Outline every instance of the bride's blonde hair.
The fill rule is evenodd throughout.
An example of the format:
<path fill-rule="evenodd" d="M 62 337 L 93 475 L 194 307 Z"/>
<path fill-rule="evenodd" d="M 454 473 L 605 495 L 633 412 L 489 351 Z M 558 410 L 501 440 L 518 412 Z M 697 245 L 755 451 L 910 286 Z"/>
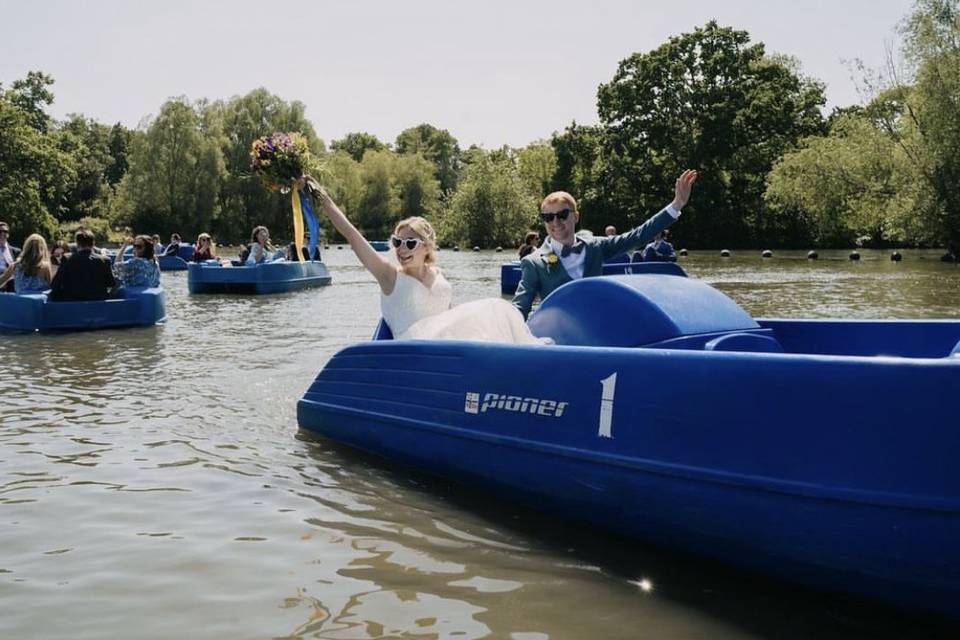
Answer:
<path fill-rule="evenodd" d="M 398 222 L 393 232 L 397 236 L 402 229 L 409 229 L 423 241 L 428 253 L 425 258 L 425 263 L 429 264 L 437 262 L 437 255 L 436 234 L 434 229 L 430 223 L 424 218 L 419 216 L 415 216 L 404 219 Z"/>

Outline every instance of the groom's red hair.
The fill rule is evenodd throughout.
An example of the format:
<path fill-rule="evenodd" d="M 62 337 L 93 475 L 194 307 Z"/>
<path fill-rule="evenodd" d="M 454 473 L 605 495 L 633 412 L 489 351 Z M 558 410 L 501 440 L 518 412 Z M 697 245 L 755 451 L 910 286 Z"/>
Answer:
<path fill-rule="evenodd" d="M 557 191 L 551 193 L 544 198 L 541 204 L 541 210 L 544 205 L 553 204 L 560 202 L 562 202 L 569 205 L 572 211 L 578 212 L 577 202 L 573 196 L 567 192 L 563 191 Z"/>

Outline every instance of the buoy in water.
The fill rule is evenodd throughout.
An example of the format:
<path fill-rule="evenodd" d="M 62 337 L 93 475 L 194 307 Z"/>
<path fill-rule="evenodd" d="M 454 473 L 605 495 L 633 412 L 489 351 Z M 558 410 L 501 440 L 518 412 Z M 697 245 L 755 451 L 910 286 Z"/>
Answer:
<path fill-rule="evenodd" d="M 762 258 L 770 258 L 774 255 L 773 254 L 771 250 L 763 250 L 761 254 Z"/>
<path fill-rule="evenodd" d="M 688 250 L 684 248 L 685 249 L 680 249 L 679 254 L 681 256 L 687 256 L 688 254 Z"/>
<path fill-rule="evenodd" d="M 902 259 L 902 255 L 897 251 L 893 251 L 890 257 L 890 260 L 894 262 L 900 262 Z"/>
<path fill-rule="evenodd" d="M 454 245 L 452 249 L 455 252 L 459 252 L 460 250 L 459 246 L 458 245 Z"/>
<path fill-rule="evenodd" d="M 813 250 L 809 250 L 807 254 L 807 259 L 812 260 L 817 260 L 819 256 L 817 252 Z"/>
<path fill-rule="evenodd" d="M 720 255 L 722 257 L 730 257 L 731 254 L 729 250 L 725 249 L 723 250 L 721 250 Z"/>
<path fill-rule="evenodd" d="M 342 245 L 338 245 L 337 248 L 338 250 L 342 250 L 343 248 L 343 246 Z"/>
<path fill-rule="evenodd" d="M 474 246 L 473 249 L 474 252 L 479 252 L 480 250 L 481 249 L 477 246 Z"/>
<path fill-rule="evenodd" d="M 497 246 L 494 251 L 498 253 L 503 251 L 502 247 L 501 246 Z"/>
<path fill-rule="evenodd" d="M 859 252 L 855 251 L 852 251 L 849 255 L 849 260 L 854 261 L 859 261 L 861 256 L 860 256 Z"/>

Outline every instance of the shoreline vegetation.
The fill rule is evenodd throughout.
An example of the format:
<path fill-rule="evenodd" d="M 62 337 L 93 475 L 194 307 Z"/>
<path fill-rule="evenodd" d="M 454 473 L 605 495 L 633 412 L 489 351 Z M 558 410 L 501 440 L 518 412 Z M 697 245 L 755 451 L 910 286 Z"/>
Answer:
<path fill-rule="evenodd" d="M 326 143 L 318 138 L 301 102 L 288 102 L 262 88 L 226 100 L 171 98 L 136 129 L 100 123 L 77 113 L 57 122 L 45 110 L 54 101 L 53 78 L 39 70 L 0 88 L 0 218 L 10 224 L 14 244 L 36 231 L 53 240 L 70 237 L 78 225 L 90 228 L 104 245 L 136 232 L 192 237 L 207 230 L 221 243 L 241 243 L 254 225 L 266 225 L 280 237 L 292 236 L 288 199 L 265 188 L 249 169 L 250 142 L 278 131 L 300 132 L 323 165 L 319 179 L 368 238 L 385 238 L 397 220 L 418 214 L 433 221 L 443 246 L 513 249 L 529 229 L 536 229 L 539 200 L 548 192 L 565 189 L 579 199 L 585 227 L 596 230 L 611 225 L 625 232 L 669 201 L 670 177 L 688 165 L 700 171 L 696 193 L 673 231 L 676 243 L 691 250 L 878 249 L 944 248 L 955 257 L 960 243 L 960 60 L 960 0 L 918 0 L 902 22 L 887 73 L 860 70 L 869 101 L 824 112 L 824 83 L 801 74 L 799 61 L 769 51 L 744 31 L 710 22 L 645 53 L 635 53 L 621 61 L 597 91 L 598 125 L 576 124 L 522 148 L 463 148 L 450 132 L 428 123 L 411 126 L 389 143 L 363 131 Z M 325 238 L 333 244 L 339 239 L 328 225 Z"/>

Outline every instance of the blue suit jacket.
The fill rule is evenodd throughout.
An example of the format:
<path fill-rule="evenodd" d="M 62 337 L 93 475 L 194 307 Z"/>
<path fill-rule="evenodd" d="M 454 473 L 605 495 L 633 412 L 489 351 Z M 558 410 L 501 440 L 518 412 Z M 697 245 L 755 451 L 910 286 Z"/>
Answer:
<path fill-rule="evenodd" d="M 544 298 L 556 288 L 573 280 L 558 259 L 551 264 L 548 260 L 550 255 L 555 255 L 550 247 L 549 240 L 546 240 L 539 250 L 528 255 L 521 260 L 521 279 L 512 302 L 526 319 L 536 298 Z M 585 252 L 583 277 L 590 277 L 602 275 L 604 260 L 617 254 L 642 247 L 664 229 L 674 222 L 675 218 L 665 208 L 638 227 L 623 234 L 607 237 L 580 237 L 585 245 Z"/>

